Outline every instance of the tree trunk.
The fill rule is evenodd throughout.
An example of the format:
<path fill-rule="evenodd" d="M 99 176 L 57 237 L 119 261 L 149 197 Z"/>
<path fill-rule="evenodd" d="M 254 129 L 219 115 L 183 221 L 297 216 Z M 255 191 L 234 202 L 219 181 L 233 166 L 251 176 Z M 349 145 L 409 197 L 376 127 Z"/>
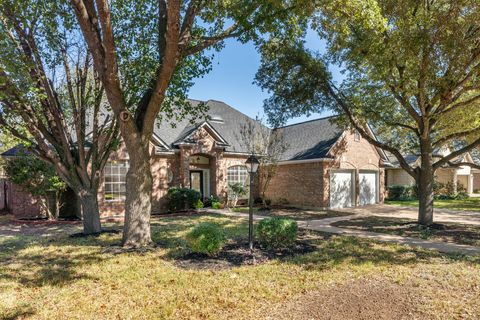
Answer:
<path fill-rule="evenodd" d="M 421 141 L 421 166 L 418 171 L 417 180 L 419 204 L 419 208 L 418 223 L 425 226 L 433 225 L 433 216 L 434 194 L 433 188 L 434 180 L 433 160 L 432 155 L 432 149 L 429 141 Z"/>
<path fill-rule="evenodd" d="M 129 153 L 130 161 L 130 166 L 126 178 L 125 222 L 123 232 L 122 244 L 126 247 L 131 247 L 138 248 L 152 243 L 150 229 L 151 199 L 153 180 L 150 165 L 150 158 L 146 156 L 144 152 L 135 152 Z"/>
<path fill-rule="evenodd" d="M 101 226 L 99 210 L 97 195 L 96 190 L 88 191 L 83 190 L 83 191 L 79 193 L 79 198 L 81 205 L 81 209 L 82 213 L 84 230 L 83 231 L 84 234 L 97 234 L 101 232 Z"/>

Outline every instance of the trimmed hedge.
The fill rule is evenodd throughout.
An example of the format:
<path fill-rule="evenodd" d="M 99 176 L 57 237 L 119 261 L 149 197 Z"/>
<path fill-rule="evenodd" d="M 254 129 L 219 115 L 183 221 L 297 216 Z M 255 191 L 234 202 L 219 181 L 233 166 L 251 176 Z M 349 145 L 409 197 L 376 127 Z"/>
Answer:
<path fill-rule="evenodd" d="M 192 189 L 184 188 L 170 188 L 167 195 L 168 199 L 168 207 L 169 211 L 174 212 L 196 208 L 199 204 L 199 200 L 201 203 L 201 194 L 197 191 Z"/>
<path fill-rule="evenodd" d="M 203 222 L 194 227 L 191 231 L 187 234 L 186 239 L 189 246 L 192 251 L 193 252 L 205 254 L 210 256 L 215 255 L 222 249 L 226 241 L 226 237 L 224 232 L 218 224 L 206 222 Z"/>
<path fill-rule="evenodd" d="M 296 241 L 297 237 L 298 230 L 298 226 L 296 221 L 291 219 L 276 217 L 266 218 L 260 221 L 257 228 L 257 232 L 258 238 L 261 244 L 270 249 L 278 249 L 287 247 L 292 245 Z"/>
<path fill-rule="evenodd" d="M 433 185 L 433 190 L 435 199 L 445 200 L 456 199 L 462 200 L 468 198 L 469 196 L 462 184 L 457 184 L 457 193 L 455 193 L 455 189 L 453 183 L 449 182 L 445 183 L 437 182 L 435 181 Z M 418 189 L 416 185 L 393 185 L 388 187 L 388 196 L 387 200 L 391 200 L 404 201 L 409 200 L 418 199 Z"/>
<path fill-rule="evenodd" d="M 417 197 L 416 186 L 404 185 L 393 185 L 388 187 L 388 200 L 409 200 L 414 199 Z"/>

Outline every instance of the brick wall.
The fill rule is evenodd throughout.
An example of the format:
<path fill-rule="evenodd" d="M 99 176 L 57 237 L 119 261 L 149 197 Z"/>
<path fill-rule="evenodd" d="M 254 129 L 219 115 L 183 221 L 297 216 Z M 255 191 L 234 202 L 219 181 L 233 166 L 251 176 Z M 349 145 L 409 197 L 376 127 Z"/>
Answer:
<path fill-rule="evenodd" d="M 324 163 L 319 162 L 309 163 L 287 164 L 278 166 L 276 175 L 272 179 L 267 190 L 266 196 L 274 203 L 286 203 L 299 206 L 322 207 L 327 205 L 325 196 L 326 192 L 326 185 L 324 170 Z"/>
<path fill-rule="evenodd" d="M 353 132 L 346 131 L 339 139 L 332 149 L 330 154 L 333 158 L 332 161 L 288 164 L 279 165 L 276 176 L 272 180 L 266 195 L 275 203 L 282 202 L 283 198 L 290 204 L 298 206 L 317 207 L 328 207 L 330 196 L 330 171 L 336 169 L 343 169 L 352 170 L 353 174 L 358 174 L 361 170 L 377 171 L 379 176 L 379 201 L 383 203 L 384 197 L 384 169 L 380 167 L 380 157 L 376 149 L 368 143 L 365 139 L 361 138 L 360 141 L 355 141 Z M 358 198 L 358 186 L 357 186 L 356 194 Z"/>
<path fill-rule="evenodd" d="M 33 218 L 43 216 L 45 215 L 43 207 L 41 205 L 41 198 L 33 196 L 25 191 L 19 186 L 8 182 L 7 201 L 8 208 L 11 214 L 18 218 Z"/>
<path fill-rule="evenodd" d="M 152 213 L 162 213 L 166 212 L 166 197 L 168 189 L 172 187 L 190 187 L 189 175 L 189 171 L 200 167 L 190 163 L 190 157 L 200 155 L 209 158 L 210 164 L 202 167 L 210 169 L 210 188 L 211 194 L 221 197 L 226 197 L 228 185 L 227 180 L 227 168 L 234 165 L 244 165 L 247 155 L 240 155 L 224 153 L 222 149 L 217 147 L 215 141 L 207 130 L 202 128 L 193 138 L 197 139 L 198 143 L 194 145 L 182 145 L 175 153 L 167 154 L 155 154 L 153 144 L 151 147 L 151 167 L 153 178 L 152 203 Z M 124 215 L 124 201 L 105 201 L 103 178 L 99 189 L 98 196 L 101 215 L 103 217 L 120 216 Z M 123 144 L 118 151 L 111 155 L 110 160 L 123 161 L 128 161 L 128 155 Z M 169 181 L 169 174 L 173 178 Z"/>

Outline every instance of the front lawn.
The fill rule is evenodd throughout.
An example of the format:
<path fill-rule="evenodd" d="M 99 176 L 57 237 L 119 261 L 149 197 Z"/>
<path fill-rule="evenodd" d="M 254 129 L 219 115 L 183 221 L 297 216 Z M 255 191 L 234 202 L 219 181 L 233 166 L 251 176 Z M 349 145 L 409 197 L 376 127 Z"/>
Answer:
<path fill-rule="evenodd" d="M 314 252 L 282 258 L 275 258 L 263 263 L 233 267 L 207 269 L 184 268 L 180 258 L 189 252 L 183 236 L 198 222 L 211 221 L 221 224 L 230 239 L 245 240 L 247 228 L 246 220 L 212 215 L 197 215 L 185 217 L 159 218 L 152 220 L 153 239 L 158 246 L 148 251 L 126 251 L 118 247 L 122 234 L 107 233 L 98 237 L 72 238 L 62 234 L 44 238 L 33 236 L 0 237 L 0 319 L 252 319 L 351 319 L 478 318 L 480 314 L 480 263 L 479 259 L 446 255 L 408 247 L 381 243 L 353 238 L 312 233 L 306 241 L 315 248 Z M 115 224 L 109 224 L 109 228 L 120 228 Z"/>
<path fill-rule="evenodd" d="M 435 208 L 455 210 L 468 211 L 476 211 L 480 212 L 480 197 L 472 197 L 467 199 L 461 200 L 434 200 L 434 206 Z M 418 200 L 400 201 L 391 201 L 385 200 L 385 204 L 399 205 L 404 206 L 418 207 Z"/>
<path fill-rule="evenodd" d="M 339 227 L 351 229 L 369 231 L 424 239 L 470 245 L 480 246 L 480 226 L 476 225 L 472 225 L 449 223 L 436 224 L 427 228 L 419 226 L 414 220 L 407 219 L 371 216 L 369 217 L 361 218 L 336 222 L 331 225 Z"/>
<path fill-rule="evenodd" d="M 351 215 L 351 213 L 346 212 L 323 210 L 304 209 L 296 208 L 273 208 L 269 210 L 262 210 L 255 206 L 253 209 L 254 214 L 258 215 L 267 216 L 274 216 L 293 219 L 296 220 L 309 220 L 322 219 L 342 216 Z M 249 207 L 237 207 L 230 209 L 235 212 L 249 213 Z"/>

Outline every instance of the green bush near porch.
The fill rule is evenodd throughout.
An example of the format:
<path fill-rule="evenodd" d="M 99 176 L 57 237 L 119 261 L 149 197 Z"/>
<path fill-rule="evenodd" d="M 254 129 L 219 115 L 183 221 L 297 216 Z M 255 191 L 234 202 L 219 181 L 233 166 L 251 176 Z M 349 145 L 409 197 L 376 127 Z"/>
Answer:
<path fill-rule="evenodd" d="M 187 235 L 186 238 L 190 248 L 193 252 L 205 254 L 211 256 L 216 255 L 223 247 L 226 241 L 225 233 L 219 225 L 215 223 L 203 222 L 194 227 Z"/>
<path fill-rule="evenodd" d="M 184 188 L 170 188 L 167 195 L 168 201 L 168 208 L 170 212 L 176 212 L 184 210 L 193 209 L 197 207 L 199 200 L 201 203 L 201 194 L 197 191 L 192 189 Z"/>
<path fill-rule="evenodd" d="M 267 218 L 260 221 L 257 228 L 258 237 L 261 244 L 268 248 L 272 249 L 276 249 L 285 248 L 293 244 L 297 238 L 298 228 L 297 222 L 294 220 L 286 218 L 273 217 L 271 218 Z"/>

